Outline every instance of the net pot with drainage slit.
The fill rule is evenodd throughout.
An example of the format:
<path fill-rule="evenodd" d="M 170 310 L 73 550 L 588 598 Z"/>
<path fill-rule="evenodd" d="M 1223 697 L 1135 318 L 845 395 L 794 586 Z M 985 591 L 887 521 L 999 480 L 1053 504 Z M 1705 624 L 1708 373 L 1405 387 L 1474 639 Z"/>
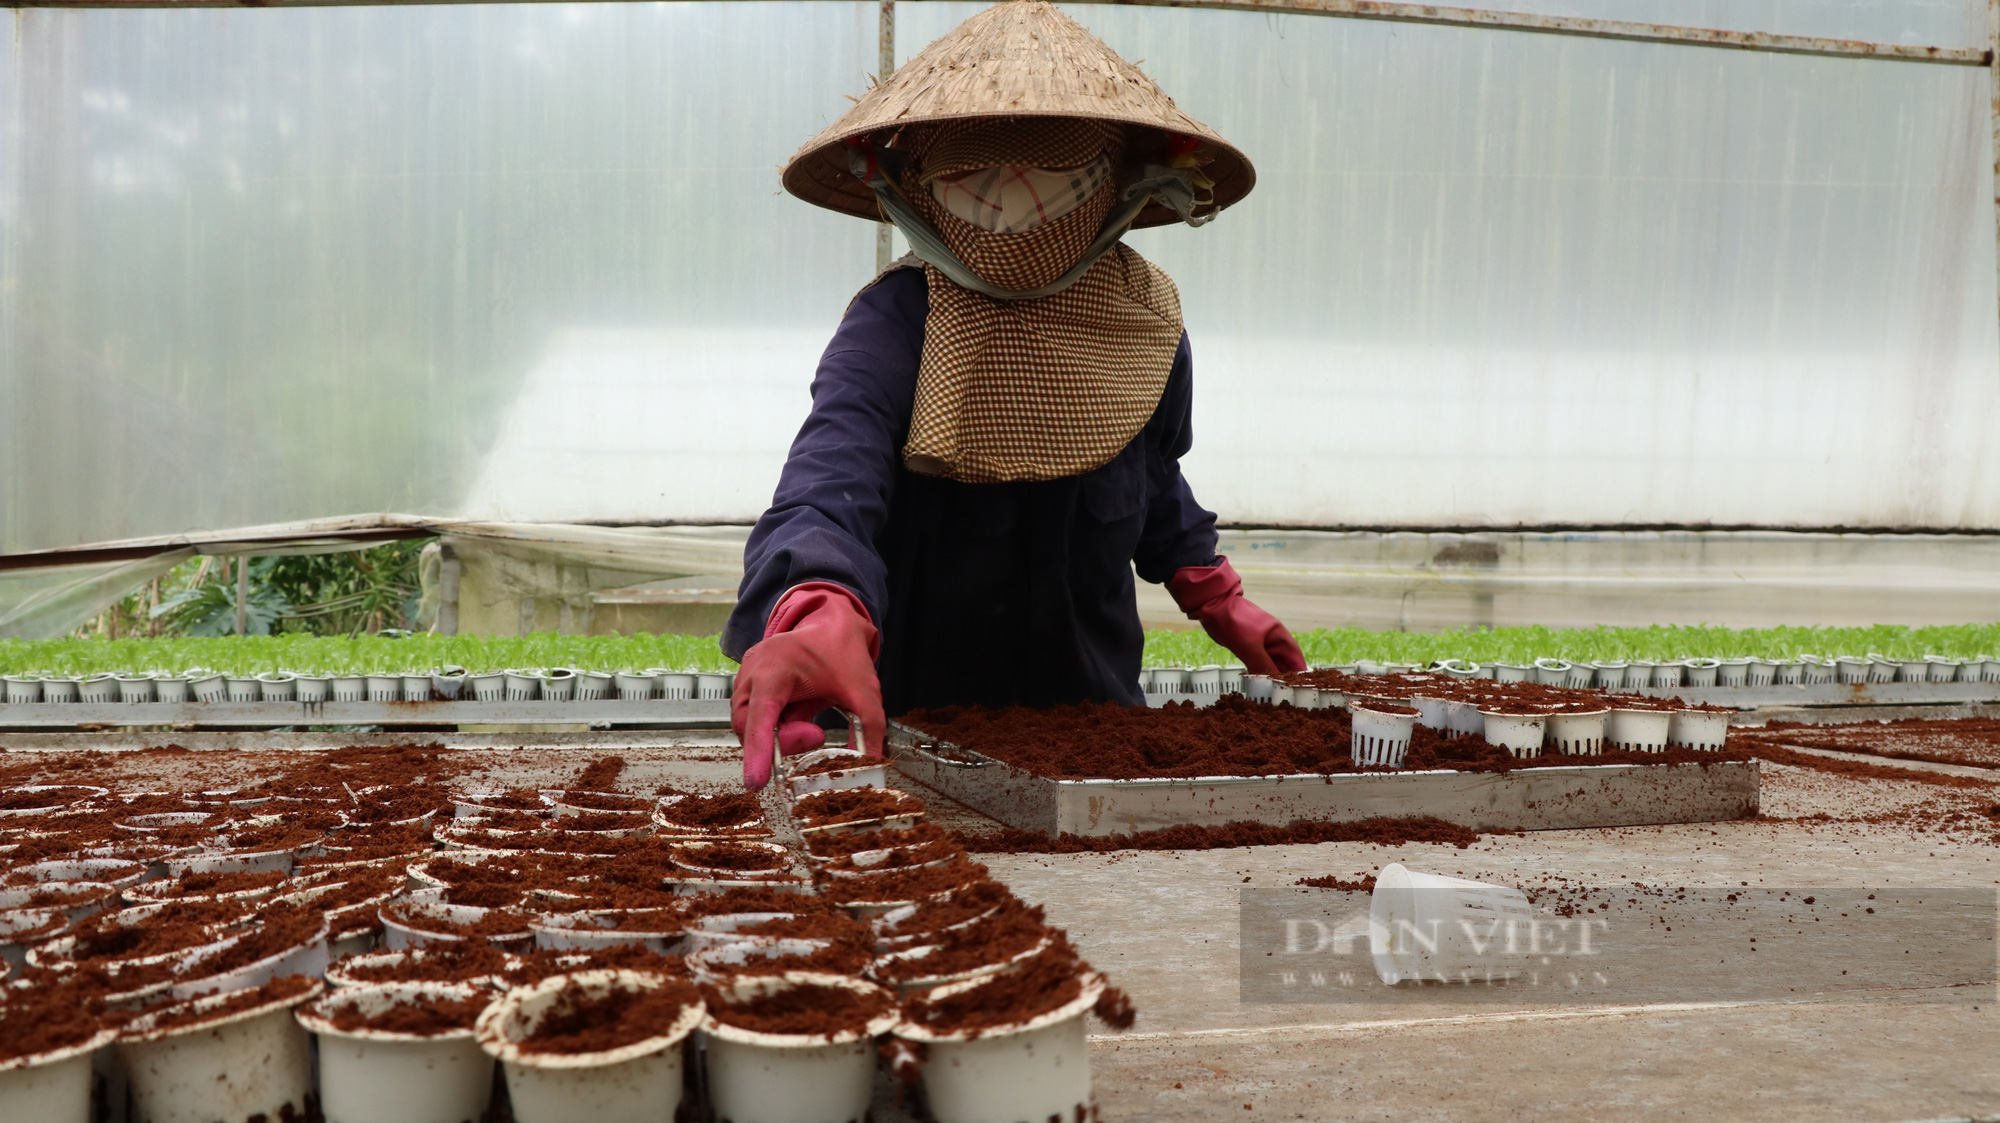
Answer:
<path fill-rule="evenodd" d="M 659 677 L 662 698 L 670 700 L 689 700 L 694 698 L 698 689 L 697 677 L 694 673 L 669 671 L 662 673 Z"/>
<path fill-rule="evenodd" d="M 1823 684 L 1835 681 L 1838 671 L 1835 661 L 1829 657 L 1803 655 L 1798 658 L 1803 677 L 1799 680 L 1807 684 Z"/>
<path fill-rule="evenodd" d="M 1635 660 L 1628 664 L 1623 688 L 1629 691 L 1649 688 L 1652 684 L 1652 673 L 1656 665 L 1653 661 Z"/>
<path fill-rule="evenodd" d="M 1684 661 L 1683 684 L 1692 687 L 1711 687 L 1717 685 L 1721 665 L 1719 659 L 1705 658 L 1691 658 Z"/>
<path fill-rule="evenodd" d="M 296 677 L 289 674 L 269 673 L 258 676 L 259 688 L 259 700 L 266 702 L 289 702 L 298 700 L 298 686 Z"/>
<path fill-rule="evenodd" d="M 1672 713 L 1668 738 L 1670 744 L 1698 750 L 1719 750 L 1724 747 L 1730 714 L 1726 712 L 1691 710 L 1677 710 Z"/>
<path fill-rule="evenodd" d="M 1273 694 L 1273 681 L 1270 676 L 1259 674 L 1244 674 L 1242 678 L 1241 692 L 1246 699 L 1252 701 L 1271 702 Z"/>
<path fill-rule="evenodd" d="M 470 675 L 467 680 L 472 692 L 474 700 L 482 702 L 495 702 L 504 700 L 506 692 L 506 680 L 503 674 L 496 672 Z"/>
<path fill-rule="evenodd" d="M 1526 958 L 1518 953 L 1526 948 L 1533 911 L 1524 893 L 1515 888 L 1408 870 L 1398 862 L 1381 869 L 1371 896 L 1369 923 L 1371 955 L 1380 980 L 1389 986 L 1408 981 L 1502 981 Z"/>
<path fill-rule="evenodd" d="M 303 676 L 295 679 L 296 700 L 301 703 L 312 704 L 324 703 L 332 698 L 333 678 L 324 676 Z"/>
<path fill-rule="evenodd" d="M 1984 681 L 1984 675 L 1988 657 L 1978 656 L 1966 660 L 1958 666 L 1956 681 L 1965 682 L 1977 682 Z"/>
<path fill-rule="evenodd" d="M 0 1061 L 0 1119 L 39 1123 L 90 1123 L 93 1056 L 117 1037 L 117 1030 L 106 1029 L 80 1044 Z"/>
<path fill-rule="evenodd" d="M 1147 691 L 1150 694 L 1167 695 L 1181 695 L 1189 692 L 1189 688 L 1191 672 L 1184 668 L 1154 668 Z"/>
<path fill-rule="evenodd" d="M 1933 682 L 1948 682 L 1959 679 L 1959 670 L 1965 660 L 1939 656 L 1925 656 L 1924 663 L 1927 671 L 1926 680 Z"/>
<path fill-rule="evenodd" d="M 407 674 L 399 677 L 401 681 L 400 692 L 403 701 L 424 702 L 431 700 L 432 687 L 432 677 L 428 674 Z"/>
<path fill-rule="evenodd" d="M 622 671 L 614 675 L 618 699 L 629 701 L 640 701 L 649 700 L 654 697 L 657 684 L 653 676 L 649 674 Z"/>
<path fill-rule="evenodd" d="M 1597 689 L 1618 690 L 1624 688 L 1629 663 L 1625 661 L 1597 661 L 1590 664 L 1592 671 L 1592 681 L 1590 685 Z"/>
<path fill-rule="evenodd" d="M 1092 1091 L 1086 1015 L 1107 986 L 1100 976 L 1088 974 L 1077 999 L 1024 1022 L 976 1031 L 947 1032 L 907 1020 L 896 1026 L 896 1037 L 923 1044 L 928 1055 L 922 1070 L 927 1102 L 938 1123 L 1012 1123 L 1017 1120 L 1089 1119 Z M 927 995 L 933 1002 L 990 981 L 982 978 L 938 987 Z"/>
<path fill-rule="evenodd" d="M 1526 682 L 1533 680 L 1535 668 L 1531 665 L 1506 663 L 1503 662 L 1492 664 L 1495 680 L 1502 682 Z"/>
<path fill-rule="evenodd" d="M 1411 704 L 1418 712 L 1417 723 L 1432 729 L 1443 731 L 1449 729 L 1451 700 L 1446 698 L 1419 694 L 1412 697 Z"/>
<path fill-rule="evenodd" d="M 74 703 L 80 700 L 80 681 L 74 677 L 64 676 L 48 676 L 41 679 L 42 693 L 42 701 L 46 703 Z"/>
<path fill-rule="evenodd" d="M 787 786 L 793 799 L 818 791 L 866 787 L 887 788 L 887 765 L 885 760 L 844 748 L 822 748 L 788 759 Z M 806 775 L 795 775 L 797 771 L 825 761 L 852 757 L 852 766 Z"/>
<path fill-rule="evenodd" d="M 1348 704 L 1352 724 L 1351 759 L 1357 765 L 1370 765 L 1401 768 L 1412 738 L 1418 714 L 1385 712 L 1357 701 Z"/>
<path fill-rule="evenodd" d="M 1547 716 L 1543 713 L 1523 714 L 1510 714 L 1481 709 L 1484 738 L 1490 743 L 1505 748 L 1515 757 L 1530 757 L 1539 755 L 1545 736 Z"/>
<path fill-rule="evenodd" d="M 1608 713 L 1607 709 L 1584 712 L 1550 713 L 1546 718 L 1544 746 L 1562 755 L 1598 755 L 1602 753 L 1606 733 Z"/>
<path fill-rule="evenodd" d="M 1606 719 L 1605 744 L 1611 751 L 1632 752 L 1663 752 L 1667 749 L 1672 712 L 1663 710 L 1613 708 Z"/>
<path fill-rule="evenodd" d="M 118 685 L 114 676 L 106 673 L 87 676 L 78 685 L 80 701 L 87 703 L 98 703 L 116 701 L 118 697 Z"/>
<path fill-rule="evenodd" d="M 732 676 L 726 673 L 700 673 L 696 675 L 697 683 L 697 697 L 702 700 L 717 700 L 726 699 L 729 695 Z"/>
<path fill-rule="evenodd" d="M 615 697 L 616 686 L 612 675 L 607 673 L 578 670 L 574 672 L 576 677 L 575 698 L 579 701 L 594 701 Z"/>
<path fill-rule="evenodd" d="M 9 675 L 4 677 L 4 698 L 9 704 L 40 703 L 43 699 L 43 681 L 38 677 Z"/>
<path fill-rule="evenodd" d="M 1455 679 L 1470 679 L 1481 677 L 1481 670 L 1477 663 L 1461 659 L 1445 659 L 1436 664 L 1435 669 L 1440 672 Z"/>
<path fill-rule="evenodd" d="M 369 702 L 394 702 L 402 700 L 402 679 L 400 675 L 372 674 L 365 676 L 367 696 Z"/>
<path fill-rule="evenodd" d="M 665 1031 L 615 1049 L 588 1053 L 540 1053 L 522 1047 L 567 987 L 574 986 L 591 995 L 659 987 L 667 981 L 657 976 L 625 970 L 593 970 L 549 977 L 534 985 L 510 990 L 479 1017 L 474 1033 L 482 1049 L 502 1064 L 515 1118 L 521 1123 L 661 1123 L 675 1118 L 683 1092 L 682 1042 L 701 1022 L 706 1010 L 700 1002 L 690 1003 Z"/>
<path fill-rule="evenodd" d="M 1193 694 L 1205 696 L 1219 696 L 1222 692 L 1222 682 L 1223 668 L 1219 665 L 1205 665 L 1191 671 L 1189 681 L 1190 689 Z"/>
<path fill-rule="evenodd" d="M 741 1029 L 718 1021 L 712 1010 L 702 1023 L 709 1095 L 716 1117 L 738 1123 L 837 1123 L 864 1118 L 871 1103 L 875 1065 L 873 1038 L 894 1028 L 900 1017 L 893 1005 L 861 1030 L 829 1034 L 775 1034 Z M 745 1000 L 810 984 L 865 993 L 884 994 L 876 985 L 853 977 L 795 970 L 779 976 L 737 977 L 715 985 L 727 1000 Z"/>
<path fill-rule="evenodd" d="M 156 701 L 173 704 L 183 704 L 191 700 L 191 693 L 188 679 L 180 676 L 162 675 L 154 679 L 154 697 Z"/>
<path fill-rule="evenodd" d="M 1751 666 L 1756 661 L 1748 656 L 1720 660 L 1718 664 L 1715 684 L 1719 686 L 1732 687 L 1740 687 L 1748 685 Z"/>
<path fill-rule="evenodd" d="M 1533 664 L 1533 681 L 1541 685 L 1562 686 L 1567 684 L 1572 665 L 1569 661 L 1555 658 L 1537 658 Z"/>
<path fill-rule="evenodd" d="M 1835 673 L 1839 682 L 1849 684 L 1871 681 L 1869 660 L 1863 657 L 1841 656 L 1834 660 Z M 1893 665 L 1890 665 L 1890 673 L 1893 677 Z"/>
<path fill-rule="evenodd" d="M 503 672 L 504 686 L 504 700 L 514 702 L 537 700 L 541 694 L 542 677 L 535 672 L 523 669 L 511 669 Z"/>
<path fill-rule="evenodd" d="M 118 693 L 118 701 L 125 703 L 145 703 L 154 701 L 155 689 L 153 676 L 149 674 L 130 675 L 122 674 L 115 676 Z"/>
<path fill-rule="evenodd" d="M 1658 662 L 1653 666 L 1651 685 L 1655 687 L 1678 687 L 1683 685 L 1687 668 L 1687 660 Z"/>
<path fill-rule="evenodd" d="M 230 676 L 225 678 L 227 701 L 234 703 L 258 702 L 262 699 L 261 684 L 255 676 Z"/>
<path fill-rule="evenodd" d="M 1761 657 L 1750 659 L 1747 667 L 1745 685 L 1752 687 L 1760 687 L 1772 685 L 1775 681 L 1782 665 L 1780 661 Z"/>
<path fill-rule="evenodd" d="M 495 1061 L 482 1050 L 471 1028 L 449 1027 L 424 1033 L 396 1032 L 369 1028 L 341 1029 L 333 1021 L 339 1013 L 352 1009 L 373 1017 L 397 1007 L 444 1000 L 462 1001 L 490 994 L 473 986 L 433 982 L 375 984 L 339 990 L 297 1010 L 298 1023 L 317 1037 L 322 1110 L 326 1123 L 456 1123 L 483 1118 L 489 1106 Z"/>
<path fill-rule="evenodd" d="M 573 672 L 565 668 L 556 668 L 548 671 L 540 677 L 540 692 L 542 700 L 555 701 L 568 701 L 575 700 L 577 678 Z"/>
<path fill-rule="evenodd" d="M 212 1123 L 216 1120 L 246 1120 L 260 1113 L 267 1119 L 306 1118 L 313 1085 L 307 1035 L 291 1015 L 294 1008 L 322 994 L 325 984 L 315 980 L 298 994 L 164 1028 L 155 1028 L 166 1014 L 214 1012 L 235 998 L 233 994 L 212 995 L 176 1004 L 128 1023 L 117 1045 L 126 1060 L 137 1118 L 152 1123 Z"/>

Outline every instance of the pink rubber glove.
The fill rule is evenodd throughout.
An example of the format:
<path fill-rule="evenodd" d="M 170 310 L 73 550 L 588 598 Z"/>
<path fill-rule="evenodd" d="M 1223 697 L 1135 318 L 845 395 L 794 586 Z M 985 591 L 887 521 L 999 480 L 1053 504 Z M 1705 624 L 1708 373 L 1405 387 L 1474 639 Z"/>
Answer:
<path fill-rule="evenodd" d="M 1307 670 L 1307 665 L 1300 647 L 1281 622 L 1248 600 L 1243 593 L 1241 580 L 1225 556 L 1218 557 L 1216 566 L 1180 568 L 1167 583 L 1168 590 L 1189 618 L 1200 621 L 1208 635 L 1242 660 L 1248 673 L 1270 675 Z"/>
<path fill-rule="evenodd" d="M 746 789 L 759 790 L 769 781 L 775 766 L 774 750 L 789 757 L 824 745 L 824 733 L 811 719 L 827 708 L 841 709 L 859 717 L 866 752 L 879 758 L 887 727 L 874 663 L 879 651 L 879 633 L 859 599 L 841 586 L 820 581 L 797 585 L 782 596 L 770 614 L 763 640 L 745 652 L 731 699 L 732 725 L 744 749 L 743 772 Z"/>

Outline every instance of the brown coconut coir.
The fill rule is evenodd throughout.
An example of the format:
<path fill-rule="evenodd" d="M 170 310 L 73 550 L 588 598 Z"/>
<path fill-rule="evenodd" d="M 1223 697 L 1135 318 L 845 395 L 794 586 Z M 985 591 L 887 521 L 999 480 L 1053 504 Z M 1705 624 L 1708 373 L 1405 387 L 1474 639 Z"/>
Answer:
<path fill-rule="evenodd" d="M 569 1055 L 607 1052 L 666 1034 L 690 1006 L 700 1002 L 702 996 L 692 985 L 675 980 L 664 980 L 658 987 L 632 990 L 616 989 L 595 995 L 575 983 L 562 988 L 550 1009 L 519 1045 L 523 1051 Z"/>

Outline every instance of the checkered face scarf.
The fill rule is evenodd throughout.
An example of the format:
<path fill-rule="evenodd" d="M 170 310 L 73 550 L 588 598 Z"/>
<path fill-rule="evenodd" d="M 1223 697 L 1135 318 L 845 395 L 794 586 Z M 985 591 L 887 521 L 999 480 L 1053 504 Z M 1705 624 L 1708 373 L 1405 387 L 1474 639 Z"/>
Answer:
<path fill-rule="evenodd" d="M 974 483 L 1053 479 L 1089 472 L 1116 457 L 1151 417 L 1165 386 L 1183 329 L 1177 289 L 1166 274 L 1121 243 L 1061 293 L 1033 300 L 1001 301 L 961 288 L 927 265 L 930 305 L 905 462 L 912 471 Z M 1098 233 L 1115 197 L 1114 177 L 1103 173 L 1092 191 L 1010 233 L 967 220 L 932 185 L 987 168 L 1082 169 L 1101 162 L 1106 171 L 1117 163 L 1120 134 L 1116 127 L 1086 120 L 1053 119 L 985 119 L 943 126 L 911 143 L 905 195 L 969 269 L 996 286 L 1024 291 L 1050 284 L 1072 266 Z"/>

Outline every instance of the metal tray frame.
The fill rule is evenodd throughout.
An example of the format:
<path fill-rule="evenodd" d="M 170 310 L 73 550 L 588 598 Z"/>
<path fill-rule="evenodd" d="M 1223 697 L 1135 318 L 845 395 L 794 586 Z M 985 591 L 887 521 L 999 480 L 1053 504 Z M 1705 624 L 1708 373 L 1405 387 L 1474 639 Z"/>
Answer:
<path fill-rule="evenodd" d="M 1478 830 L 1535 830 L 1724 821 L 1754 816 L 1760 807 L 1758 762 L 1554 766 L 1493 773 L 1434 770 L 1385 773 L 1116 780 L 1055 780 L 934 738 L 892 721 L 888 745 L 896 767 L 911 778 L 1004 823 L 1025 830 L 1103 837 L 1184 825 L 1217 826 L 1242 821 L 1282 825 L 1298 820 L 1348 821 L 1377 817 L 1431 816 Z"/>

